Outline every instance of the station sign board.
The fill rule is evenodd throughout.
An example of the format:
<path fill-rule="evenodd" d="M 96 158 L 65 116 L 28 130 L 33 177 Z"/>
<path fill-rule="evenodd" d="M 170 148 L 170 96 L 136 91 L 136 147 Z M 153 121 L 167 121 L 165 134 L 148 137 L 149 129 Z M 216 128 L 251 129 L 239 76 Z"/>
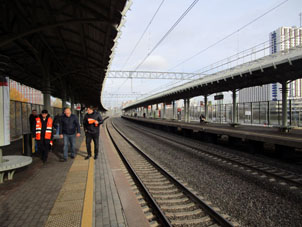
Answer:
<path fill-rule="evenodd" d="M 0 76 L 0 147 L 5 146 L 10 144 L 10 100 L 9 83 L 9 79 L 8 77 Z"/>
<path fill-rule="evenodd" d="M 214 100 L 221 100 L 225 97 L 224 96 L 223 94 L 218 94 L 220 95 L 215 95 L 214 98 Z"/>

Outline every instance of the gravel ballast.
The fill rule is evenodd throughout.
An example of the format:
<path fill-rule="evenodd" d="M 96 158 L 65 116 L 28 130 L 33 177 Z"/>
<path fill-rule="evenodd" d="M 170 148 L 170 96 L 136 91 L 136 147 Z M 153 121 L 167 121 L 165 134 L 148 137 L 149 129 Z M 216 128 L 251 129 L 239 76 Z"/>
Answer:
<path fill-rule="evenodd" d="M 143 127 L 125 120 L 116 118 L 113 122 L 131 139 L 142 149 L 155 160 L 186 182 L 201 195 L 215 206 L 219 207 L 222 211 L 238 221 L 243 226 L 302 226 L 302 196 L 301 189 L 292 190 L 275 182 L 270 182 L 266 179 L 261 178 L 257 175 L 253 175 L 237 168 L 226 165 L 220 162 L 216 162 L 191 149 L 180 146 L 172 145 L 161 140 L 143 133 L 126 126 L 129 125 L 141 128 Z M 157 130 L 156 133 L 166 135 L 167 133 Z M 146 128 L 144 129 L 154 131 L 154 129 Z M 173 137 L 173 134 L 168 135 Z"/>

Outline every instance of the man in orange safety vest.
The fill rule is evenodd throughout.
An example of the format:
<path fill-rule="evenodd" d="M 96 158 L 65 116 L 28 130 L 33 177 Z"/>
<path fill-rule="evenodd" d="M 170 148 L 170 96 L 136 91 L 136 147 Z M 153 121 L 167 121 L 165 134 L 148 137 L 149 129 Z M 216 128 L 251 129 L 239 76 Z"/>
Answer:
<path fill-rule="evenodd" d="M 41 155 L 41 160 L 42 158 L 43 163 L 46 163 L 48 157 L 48 153 L 52 145 L 53 131 L 53 121 L 49 114 L 47 110 L 42 110 L 41 114 L 35 119 L 35 125 L 33 128 L 34 132 L 31 134 L 33 134 L 38 145 L 38 150 Z"/>

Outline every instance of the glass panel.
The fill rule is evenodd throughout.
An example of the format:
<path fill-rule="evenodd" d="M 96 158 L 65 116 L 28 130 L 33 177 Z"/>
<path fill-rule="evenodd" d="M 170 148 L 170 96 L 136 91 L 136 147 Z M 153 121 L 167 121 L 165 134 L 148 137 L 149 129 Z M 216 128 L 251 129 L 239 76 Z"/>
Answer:
<path fill-rule="evenodd" d="M 231 104 L 227 104 L 225 105 L 226 107 L 226 122 L 231 123 L 232 121 L 232 109 L 233 105 Z"/>
<path fill-rule="evenodd" d="M 278 101 L 270 101 L 269 111 L 270 119 L 270 125 L 278 125 L 279 123 L 279 114 L 278 105 Z"/>
<path fill-rule="evenodd" d="M 260 124 L 267 125 L 268 123 L 267 117 L 268 113 L 268 105 L 267 103 L 269 102 L 260 102 Z"/>
<path fill-rule="evenodd" d="M 301 127 L 302 125 L 302 100 L 292 100 L 291 107 L 291 120 L 292 124 L 290 125 L 295 126 Z"/>
<path fill-rule="evenodd" d="M 260 122 L 259 123 L 260 113 L 259 115 L 260 111 L 260 106 L 258 102 L 252 104 L 253 111 L 252 116 L 253 116 L 253 120 L 252 124 L 259 124 Z"/>
<path fill-rule="evenodd" d="M 238 123 L 244 123 L 245 112 L 244 111 L 244 103 L 239 103 L 238 106 L 238 117 L 239 115 L 238 119 Z"/>
<path fill-rule="evenodd" d="M 252 119 L 251 118 L 252 114 L 251 109 L 251 103 L 246 103 L 242 104 L 245 106 L 243 106 L 244 110 L 244 123 L 247 124 L 251 124 Z"/>

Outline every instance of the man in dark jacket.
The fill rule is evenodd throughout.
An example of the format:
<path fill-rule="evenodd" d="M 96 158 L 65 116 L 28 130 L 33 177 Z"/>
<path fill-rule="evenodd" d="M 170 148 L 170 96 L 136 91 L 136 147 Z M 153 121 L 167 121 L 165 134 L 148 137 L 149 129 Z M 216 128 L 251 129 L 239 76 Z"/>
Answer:
<path fill-rule="evenodd" d="M 99 127 L 103 122 L 101 115 L 96 111 L 93 110 L 95 109 L 91 106 L 87 108 L 87 113 L 84 117 L 83 123 L 86 137 L 86 142 L 87 152 L 88 154 L 86 158 L 85 157 L 86 160 L 90 158 L 91 156 L 91 140 L 93 140 L 94 144 L 94 159 L 97 159 L 98 155 L 99 143 Z"/>
<path fill-rule="evenodd" d="M 42 110 L 41 114 L 37 117 L 36 116 L 35 122 L 32 133 L 35 138 L 36 142 L 37 141 L 39 153 L 41 153 L 41 158 L 44 164 L 45 163 L 46 163 L 48 157 L 48 153 L 52 145 L 53 131 L 53 121 L 49 115 L 47 110 Z"/>
<path fill-rule="evenodd" d="M 34 108 L 32 111 L 32 112 L 29 117 L 30 131 L 32 132 L 34 129 L 35 124 L 35 120 L 37 116 L 37 112 Z"/>
<path fill-rule="evenodd" d="M 76 137 L 80 137 L 80 127 L 78 119 L 75 114 L 71 114 L 70 108 L 66 108 L 60 120 L 60 128 L 59 126 L 60 132 L 60 138 L 64 138 L 64 152 L 63 157 L 60 161 L 67 161 L 68 153 L 68 143 L 70 143 L 71 149 L 71 158 L 74 158 L 75 154 L 75 149 Z"/>
<path fill-rule="evenodd" d="M 34 129 L 36 122 L 36 118 L 38 117 L 37 112 L 35 109 L 33 109 L 31 115 L 30 113 L 29 119 L 30 131 L 33 132 L 35 128 Z M 31 145 L 30 143 L 31 147 L 32 147 L 34 143 L 35 148 L 35 152 L 37 155 L 38 149 L 38 147 L 36 141 L 34 139 L 32 140 L 31 141 Z M 35 137 L 35 136 L 36 135 L 32 134 L 32 138 L 36 138 Z"/>

